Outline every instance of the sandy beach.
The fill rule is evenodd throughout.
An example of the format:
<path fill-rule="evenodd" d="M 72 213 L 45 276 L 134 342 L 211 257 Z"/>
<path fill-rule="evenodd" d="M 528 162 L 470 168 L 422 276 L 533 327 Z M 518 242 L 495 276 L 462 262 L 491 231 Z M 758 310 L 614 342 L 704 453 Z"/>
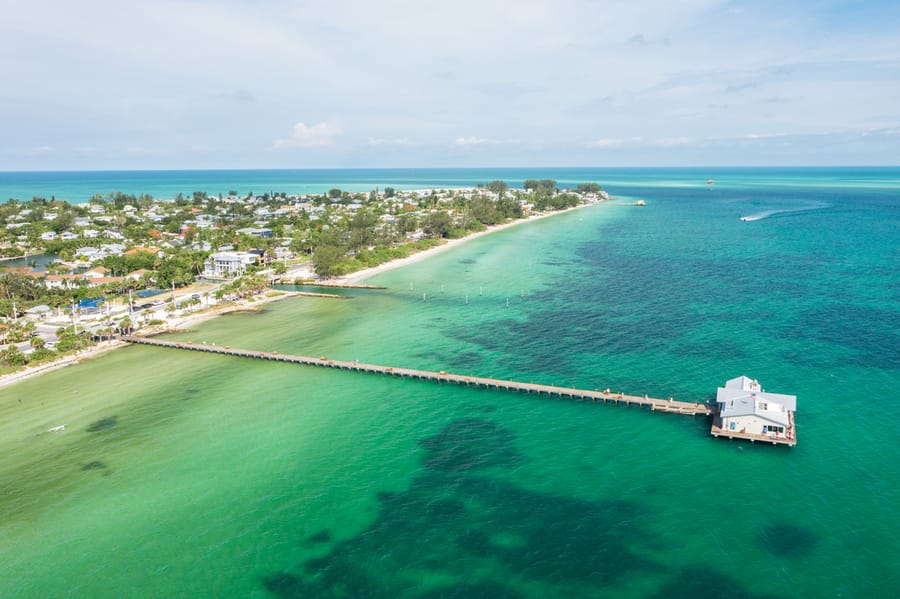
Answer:
<path fill-rule="evenodd" d="M 408 257 L 391 261 L 341 277 L 327 280 L 329 284 L 334 286 L 360 284 L 364 280 L 377 274 L 412 264 L 480 237 L 516 226 L 573 211 L 597 204 L 585 204 L 559 211 L 539 214 L 502 224 L 492 226 L 483 231 L 477 232 L 462 238 L 450 240 L 443 244 L 414 254 Z M 250 302 L 246 300 L 183 315 L 169 320 L 165 326 L 157 328 L 142 329 L 141 334 L 156 334 L 171 330 L 183 330 L 227 313 L 252 310 L 264 304 L 303 294 L 285 291 L 280 295 L 259 297 Z M 35 376 L 72 365 L 127 345 L 124 341 L 113 340 L 104 342 L 73 355 L 68 355 L 54 361 L 0 376 L 0 388 L 5 387 Z"/>
<path fill-rule="evenodd" d="M 486 230 L 474 233 L 458 239 L 452 239 L 441 245 L 416 253 L 405 258 L 390 261 L 379 265 L 329 280 L 335 285 L 347 285 L 360 284 L 370 277 L 380 273 L 409 265 L 418 262 L 436 254 L 444 252 L 474 239 L 513 227 L 573 211 L 598 204 L 583 204 L 574 207 L 558 211 L 543 213 L 501 224 L 490 226 Z"/>

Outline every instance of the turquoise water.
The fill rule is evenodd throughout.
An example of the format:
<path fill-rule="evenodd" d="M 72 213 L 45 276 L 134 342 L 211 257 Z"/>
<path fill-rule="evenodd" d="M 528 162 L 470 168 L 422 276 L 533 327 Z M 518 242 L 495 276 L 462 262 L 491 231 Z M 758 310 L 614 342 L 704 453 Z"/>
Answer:
<path fill-rule="evenodd" d="M 149 194 L 160 199 L 173 199 L 179 192 L 189 197 L 195 190 L 217 195 L 236 190 L 239 194 L 272 192 L 301 193 L 323 193 L 334 187 L 347 191 L 368 191 L 389 186 L 405 189 L 472 187 L 496 179 L 505 180 L 513 187 L 521 187 L 525 179 L 555 179 L 564 187 L 573 187 L 582 182 L 599 182 L 610 192 L 622 194 L 639 185 L 644 188 L 663 189 L 681 188 L 702 189 L 711 177 L 718 188 L 741 189 L 844 189 L 848 188 L 897 189 L 899 168 L 895 167 L 831 167 L 803 168 L 793 167 L 760 169 L 732 167 L 652 168 L 543 167 L 539 168 L 481 168 L 226 170 L 108 171 L 0 172 L 0 202 L 10 198 L 29 200 L 33 197 L 64 199 L 76 203 L 85 202 L 93 195 L 119 191 L 131 194 Z"/>
<path fill-rule="evenodd" d="M 798 395 L 798 446 L 791 449 L 712 439 L 706 420 L 639 410 L 134 346 L 0 391 L 0 596 L 519 597 L 792 597 L 894 597 L 898 591 L 898 415 L 892 408 L 900 381 L 899 172 L 860 173 L 845 185 L 833 173 L 747 171 L 709 187 L 666 172 L 619 183 L 623 197 L 646 199 L 644 209 L 611 202 L 509 229 L 372 279 L 387 291 L 349 291 L 350 301 L 298 298 L 267 305 L 261 312 L 226 316 L 172 338 L 345 359 L 706 401 L 725 380 L 745 373 L 771 390 Z M 65 423 L 64 433 L 40 432 Z"/>

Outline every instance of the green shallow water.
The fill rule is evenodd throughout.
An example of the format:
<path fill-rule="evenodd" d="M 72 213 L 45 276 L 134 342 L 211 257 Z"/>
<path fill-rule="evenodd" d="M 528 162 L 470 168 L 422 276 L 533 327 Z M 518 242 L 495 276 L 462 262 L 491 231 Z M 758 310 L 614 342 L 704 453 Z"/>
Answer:
<path fill-rule="evenodd" d="M 627 195 L 647 199 L 647 208 L 603 205 L 513 228 L 375 278 L 387 291 L 348 291 L 349 301 L 298 298 L 267 305 L 260 313 L 229 315 L 172 338 L 360 361 L 706 401 L 726 379 L 747 373 L 771 390 L 798 394 L 799 446 L 789 449 L 712 439 L 705 419 L 154 348 L 133 347 L 2 390 L 0 397 L 0 597 L 116 596 L 437 597 L 682 597 L 894 596 L 898 589 L 898 494 L 896 389 L 900 380 L 900 293 L 896 247 L 900 210 L 895 183 L 855 182 L 846 186 L 798 176 L 767 188 L 763 172 L 752 179 L 717 182 L 714 190 L 634 183 Z M 738 217 L 769 212 L 759 220 L 743 223 Z M 40 433 L 64 422 L 64 433 Z"/>

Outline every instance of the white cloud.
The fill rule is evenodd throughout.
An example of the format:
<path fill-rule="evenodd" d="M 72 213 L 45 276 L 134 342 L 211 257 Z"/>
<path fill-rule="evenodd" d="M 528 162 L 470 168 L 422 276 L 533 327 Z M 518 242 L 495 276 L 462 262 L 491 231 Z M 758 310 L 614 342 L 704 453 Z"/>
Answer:
<path fill-rule="evenodd" d="M 460 146 L 479 145 L 487 143 L 491 143 L 491 141 L 486 139 L 485 139 L 472 136 L 468 137 L 459 137 L 455 139 L 454 144 Z"/>
<path fill-rule="evenodd" d="M 588 147 L 606 149 L 613 149 L 627 147 L 636 147 L 642 144 L 644 140 L 640 137 L 632 137 L 630 138 L 603 138 L 587 143 Z"/>
<path fill-rule="evenodd" d="M 367 141 L 367 145 L 372 146 L 390 145 L 401 146 L 413 145 L 413 143 L 410 139 L 406 138 L 395 138 L 391 139 L 377 138 L 370 137 Z"/>
<path fill-rule="evenodd" d="M 32 147 L 7 150 L 9 154 L 24 157 L 35 157 L 44 156 L 54 153 L 54 148 L 49 145 L 41 145 Z"/>
<path fill-rule="evenodd" d="M 219 159 L 231 165 L 293 166 L 291 152 L 267 153 L 260 150 L 331 147 L 310 157 L 309 166 L 403 165 L 411 159 L 449 166 L 491 159 L 489 149 L 502 146 L 506 163 L 523 157 L 531 164 L 588 163 L 600 148 L 610 160 L 644 148 L 678 161 L 687 147 L 707 150 L 689 158 L 694 163 L 722 156 L 707 140 L 734 140 L 738 149 L 752 145 L 743 135 L 775 131 L 794 136 L 896 121 L 900 99 L 900 43 L 895 30 L 900 8 L 887 7 L 846 21 L 835 3 L 739 4 L 726 0 L 520 0 L 512 12 L 506 0 L 458 0 L 453 3 L 417 3 L 410 0 L 302 2 L 298 0 L 162 0 L 113 4 L 105 0 L 9 2 L 0 21 L 0 66 L 6 85 L 0 99 L 0 131 L 8 148 L 55 147 L 42 161 L 65 169 L 77 146 L 97 148 L 77 164 L 101 168 L 124 147 L 167 148 L 152 154 L 155 166 L 184 168 L 200 163 L 191 147 L 204 147 L 205 167 Z M 827 151 L 838 153 L 842 147 L 811 143 L 793 159 L 810 165 Z M 124 155 L 115 166 L 140 165 L 142 151 Z M 886 140 L 873 148 L 872 164 L 886 160 Z M 27 156 L 7 150 L 9 169 Z M 285 132 L 300 114 L 312 116 Z M 339 115 L 341 128 L 328 115 Z"/>
<path fill-rule="evenodd" d="M 341 129 L 334 125 L 324 122 L 309 126 L 302 122 L 298 122 L 294 125 L 290 138 L 274 140 L 273 148 L 278 149 L 298 148 L 331 145 L 337 135 L 341 133 Z"/>

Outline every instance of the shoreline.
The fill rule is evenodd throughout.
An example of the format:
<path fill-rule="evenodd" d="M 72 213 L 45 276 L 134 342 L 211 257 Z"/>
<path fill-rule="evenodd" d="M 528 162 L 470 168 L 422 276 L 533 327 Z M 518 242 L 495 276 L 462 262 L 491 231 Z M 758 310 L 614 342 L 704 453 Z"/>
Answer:
<path fill-rule="evenodd" d="M 249 301 L 243 300 L 239 303 L 231 303 L 227 305 L 210 308 L 206 311 L 191 313 L 172 319 L 165 328 L 156 329 L 146 329 L 142 331 L 145 336 L 152 336 L 185 329 L 226 314 L 236 312 L 253 311 L 255 307 L 292 297 L 302 295 L 297 292 L 281 291 L 279 295 L 268 297 L 262 297 Z M 131 344 L 116 339 L 109 341 L 103 341 L 94 346 L 40 365 L 29 367 L 0 376 L 0 388 L 7 387 L 24 380 L 36 377 L 42 374 L 70 366 L 99 356 Z"/>
<path fill-rule="evenodd" d="M 459 246 L 474 239 L 524 224 L 571 212 L 588 207 L 608 203 L 604 202 L 583 204 L 562 210 L 538 214 L 509 222 L 491 226 L 486 229 L 413 254 L 404 258 L 397 259 L 343 276 L 326 280 L 333 285 L 355 285 L 375 275 L 419 262 L 427 258 Z M 211 308 L 205 311 L 184 315 L 169 321 L 164 329 L 144 331 L 144 335 L 153 336 L 182 329 L 202 323 L 228 313 L 252 310 L 257 306 L 292 297 L 304 296 L 303 292 L 281 291 L 280 295 L 269 297 L 264 296 L 250 301 L 245 300 L 225 306 Z M 90 359 L 130 344 L 117 340 L 103 342 L 75 354 L 62 357 L 57 360 L 0 376 L 0 389 L 19 382 Z"/>
<path fill-rule="evenodd" d="M 608 201 L 583 204 L 557 211 L 543 213 L 488 227 L 484 230 L 473 233 L 460 238 L 447 240 L 446 243 L 418 252 L 406 257 L 393 260 L 343 276 L 327 279 L 331 284 L 342 285 L 352 285 L 359 284 L 369 278 L 382 273 L 416 263 L 434 255 L 444 252 L 477 238 L 510 228 L 589 207 L 608 203 Z"/>

